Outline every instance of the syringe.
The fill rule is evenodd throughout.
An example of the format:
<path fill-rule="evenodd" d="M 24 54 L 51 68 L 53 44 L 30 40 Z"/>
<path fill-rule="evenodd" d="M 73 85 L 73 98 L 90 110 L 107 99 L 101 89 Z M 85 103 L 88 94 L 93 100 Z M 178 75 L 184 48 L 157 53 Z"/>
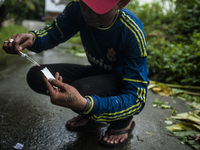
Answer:
<path fill-rule="evenodd" d="M 40 65 L 34 60 L 26 54 L 22 52 L 20 52 L 21 56 L 26 58 L 28 60 L 35 65 L 39 66 L 40 68 Z"/>
<path fill-rule="evenodd" d="M 26 58 L 28 60 L 35 65 L 39 66 L 40 68 L 40 65 L 34 60 L 26 54 L 22 52 L 20 52 L 21 56 Z M 5 43 L 3 44 L 8 43 L 8 44 L 14 42 L 14 39 L 10 38 L 8 40 L 4 42 Z"/>

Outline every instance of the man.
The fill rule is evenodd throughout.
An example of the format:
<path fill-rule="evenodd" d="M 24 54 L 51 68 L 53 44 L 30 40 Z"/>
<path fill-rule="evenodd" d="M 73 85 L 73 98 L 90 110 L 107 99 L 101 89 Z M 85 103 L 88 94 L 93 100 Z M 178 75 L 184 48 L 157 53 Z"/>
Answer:
<path fill-rule="evenodd" d="M 123 7 L 130 1 L 128 0 L 74 0 L 68 4 L 62 14 L 57 17 L 53 23 L 42 30 L 38 31 L 31 31 L 30 33 L 13 35 L 14 42 L 4 44 L 4 49 L 7 53 L 18 54 L 25 48 L 35 52 L 40 52 L 51 48 L 58 45 L 59 43 L 64 42 L 70 38 L 79 31 L 88 60 L 92 65 L 88 66 L 69 64 L 56 64 L 40 65 L 46 67 L 54 74 L 56 79 L 47 79 L 43 77 L 39 67 L 36 66 L 31 68 L 27 76 L 27 81 L 30 87 L 36 92 L 49 95 L 53 104 L 63 106 L 71 109 L 81 115 L 68 121 L 66 126 L 69 130 L 78 131 L 84 129 L 93 121 L 104 121 L 110 123 L 110 127 L 100 141 L 101 144 L 108 147 L 116 147 L 125 145 L 134 126 L 133 115 L 139 114 L 144 107 L 147 93 L 148 80 L 148 76 L 146 43 L 144 30 L 141 21 L 132 13 Z"/>

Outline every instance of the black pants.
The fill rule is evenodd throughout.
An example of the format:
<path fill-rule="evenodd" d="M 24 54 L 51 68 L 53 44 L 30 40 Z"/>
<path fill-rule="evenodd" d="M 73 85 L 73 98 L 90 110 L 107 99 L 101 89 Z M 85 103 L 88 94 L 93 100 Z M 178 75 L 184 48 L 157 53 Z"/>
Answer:
<path fill-rule="evenodd" d="M 109 96 L 113 96 L 118 95 L 121 91 L 121 74 L 119 73 L 114 73 L 108 72 L 104 70 L 100 70 L 96 69 L 91 66 L 87 66 L 72 64 L 50 64 L 46 65 L 41 65 L 42 68 L 47 67 L 53 75 L 58 71 L 63 78 L 63 82 L 71 85 L 77 89 L 82 96 L 90 95 Z M 47 93 L 47 89 L 42 76 L 41 68 L 36 66 L 33 66 L 29 71 L 27 75 L 27 82 L 31 89 L 38 93 L 45 94 Z M 129 124 L 132 117 L 128 117 L 128 118 L 122 120 L 111 122 L 111 125 L 113 129 L 122 129 L 126 127 Z"/>

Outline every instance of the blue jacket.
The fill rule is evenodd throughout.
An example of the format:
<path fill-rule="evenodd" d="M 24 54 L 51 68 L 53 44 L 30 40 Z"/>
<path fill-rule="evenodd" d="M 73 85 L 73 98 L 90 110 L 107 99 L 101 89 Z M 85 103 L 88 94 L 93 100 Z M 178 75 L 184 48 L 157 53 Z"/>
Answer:
<path fill-rule="evenodd" d="M 86 113 L 90 119 L 97 121 L 115 121 L 121 119 L 140 113 L 145 104 L 147 93 L 147 88 L 149 81 L 147 76 L 148 74 L 146 40 L 142 23 L 140 21 L 133 13 L 126 9 L 119 10 L 116 18 L 111 26 L 107 28 L 94 28 L 87 25 L 84 20 L 78 1 L 74 0 L 68 4 L 62 14 L 57 17 L 52 24 L 47 26 L 43 29 L 38 31 L 31 31 L 34 33 L 35 37 L 34 45 L 29 49 L 35 52 L 40 52 L 55 47 L 60 43 L 64 42 L 80 31 L 80 34 L 85 51 L 89 62 L 95 67 L 111 71 L 122 73 L 122 92 L 115 96 L 105 97 L 101 97 L 97 95 L 90 95 L 86 96 L 91 99 L 92 106 Z"/>

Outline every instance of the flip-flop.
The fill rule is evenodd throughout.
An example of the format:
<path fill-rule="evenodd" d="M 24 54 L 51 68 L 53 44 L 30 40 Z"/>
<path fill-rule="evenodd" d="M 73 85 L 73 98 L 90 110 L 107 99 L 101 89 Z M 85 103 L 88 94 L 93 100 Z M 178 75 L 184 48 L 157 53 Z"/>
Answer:
<path fill-rule="evenodd" d="M 67 129 L 71 131 L 80 131 L 88 127 L 91 123 L 91 121 L 89 121 L 84 125 L 79 126 L 75 127 L 74 127 L 69 124 L 69 121 L 67 121 L 66 126 Z M 78 115 L 73 122 L 78 122 L 84 119 L 86 119 L 82 117 L 84 116 Z"/>
<path fill-rule="evenodd" d="M 125 129 L 119 131 L 113 132 L 112 132 L 110 127 L 107 129 L 106 134 L 110 135 L 108 136 L 113 135 L 119 135 L 121 134 L 128 133 L 128 138 L 122 142 L 120 142 L 116 144 L 112 144 L 108 143 L 103 140 L 104 136 L 100 139 L 99 143 L 103 146 L 109 148 L 114 148 L 121 147 L 127 144 L 129 138 L 131 133 L 135 126 L 135 122 L 133 121 L 131 125 L 130 129 L 125 130 Z"/>

